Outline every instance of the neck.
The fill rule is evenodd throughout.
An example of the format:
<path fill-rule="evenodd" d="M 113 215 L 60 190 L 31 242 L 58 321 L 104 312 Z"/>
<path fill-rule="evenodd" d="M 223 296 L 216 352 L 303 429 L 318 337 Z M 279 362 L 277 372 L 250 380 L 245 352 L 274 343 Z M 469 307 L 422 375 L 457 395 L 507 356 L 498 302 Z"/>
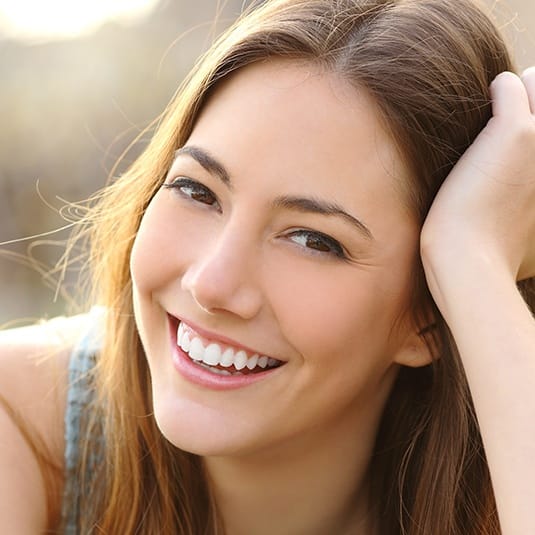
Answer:
<path fill-rule="evenodd" d="M 368 484 L 368 468 L 378 425 L 386 395 L 376 403 L 373 411 L 364 402 L 360 417 L 334 423 L 327 428 L 323 427 L 310 430 L 307 434 L 249 456 L 205 457 L 204 462 L 214 497 L 228 535 L 271 535 L 275 533 L 282 535 L 323 535 L 335 533 L 339 535 L 371 535 L 373 519 L 369 517 Z"/>

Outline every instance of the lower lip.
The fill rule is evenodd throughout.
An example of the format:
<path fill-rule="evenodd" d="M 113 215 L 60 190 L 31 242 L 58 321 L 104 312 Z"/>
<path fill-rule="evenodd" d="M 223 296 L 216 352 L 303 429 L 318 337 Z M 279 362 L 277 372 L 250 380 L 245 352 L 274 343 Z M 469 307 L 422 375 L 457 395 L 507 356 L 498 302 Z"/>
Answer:
<path fill-rule="evenodd" d="M 172 355 L 172 359 L 175 369 L 185 378 L 191 382 L 200 386 L 214 390 L 227 390 L 236 389 L 248 386 L 263 380 L 273 375 L 279 371 L 280 367 L 252 374 L 242 375 L 220 375 L 213 373 L 199 365 L 195 364 L 190 358 L 176 343 L 176 328 L 171 327 L 171 339 L 173 350 Z"/>

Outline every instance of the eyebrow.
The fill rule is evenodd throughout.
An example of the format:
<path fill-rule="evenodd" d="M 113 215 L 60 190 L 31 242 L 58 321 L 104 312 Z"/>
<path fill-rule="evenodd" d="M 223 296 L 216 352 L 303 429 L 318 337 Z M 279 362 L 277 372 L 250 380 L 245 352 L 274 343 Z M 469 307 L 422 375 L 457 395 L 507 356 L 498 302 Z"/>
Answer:
<path fill-rule="evenodd" d="M 333 202 L 329 202 L 312 197 L 284 196 L 280 196 L 275 199 L 273 203 L 274 207 L 294 210 L 304 213 L 312 213 L 330 216 L 340 217 L 355 227 L 366 239 L 370 240 L 374 239 L 373 235 L 369 228 L 361 221 L 347 212 L 339 205 Z M 206 170 L 210 173 L 218 177 L 227 187 L 232 188 L 232 184 L 229 173 L 221 163 L 204 149 L 192 145 L 182 147 L 175 152 L 175 158 L 183 154 L 191 157 L 195 160 Z"/>
<path fill-rule="evenodd" d="M 190 156 L 195 160 L 207 171 L 212 174 L 217 176 L 221 181 L 229 187 L 231 187 L 230 175 L 222 164 L 217 161 L 217 159 L 210 155 L 207 151 L 196 146 L 183 146 L 175 152 L 175 159 L 179 156 L 184 154 Z"/>
<path fill-rule="evenodd" d="M 337 216 L 342 218 L 354 226 L 367 240 L 373 240 L 374 238 L 372 233 L 366 225 L 361 221 L 347 212 L 336 203 L 328 202 L 314 198 L 308 197 L 280 196 L 275 200 L 274 205 L 281 208 L 291 209 L 305 213 L 313 213 L 330 216 Z"/>

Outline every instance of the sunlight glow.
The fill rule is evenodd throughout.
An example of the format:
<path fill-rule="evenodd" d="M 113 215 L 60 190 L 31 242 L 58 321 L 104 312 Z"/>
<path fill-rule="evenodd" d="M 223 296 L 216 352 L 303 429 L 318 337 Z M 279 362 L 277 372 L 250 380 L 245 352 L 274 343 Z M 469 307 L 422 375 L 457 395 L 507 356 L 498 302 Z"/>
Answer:
<path fill-rule="evenodd" d="M 4 36 L 15 39 L 36 42 L 74 38 L 90 33 L 106 22 L 112 20 L 127 24 L 134 23 L 150 13 L 160 0 L 8 0 L 0 0 L 0 37 Z"/>

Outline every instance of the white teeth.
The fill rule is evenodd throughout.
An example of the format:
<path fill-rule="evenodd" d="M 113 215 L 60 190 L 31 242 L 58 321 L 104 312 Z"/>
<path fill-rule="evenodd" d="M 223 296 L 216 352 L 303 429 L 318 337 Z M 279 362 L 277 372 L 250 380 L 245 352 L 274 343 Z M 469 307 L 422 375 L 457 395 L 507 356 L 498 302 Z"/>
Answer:
<path fill-rule="evenodd" d="M 224 367 L 230 367 L 234 362 L 234 352 L 231 348 L 227 348 L 223 353 L 221 356 L 219 364 Z"/>
<path fill-rule="evenodd" d="M 236 354 L 234 358 L 234 365 L 237 370 L 241 370 L 241 369 L 245 368 L 248 359 L 246 354 L 245 351 L 241 350 L 236 353 Z"/>
<path fill-rule="evenodd" d="M 221 349 L 218 344 L 212 343 L 205 349 L 203 359 L 202 357 L 203 362 L 207 364 L 212 366 L 216 366 L 220 362 L 221 354 Z"/>
<path fill-rule="evenodd" d="M 258 362 L 257 365 L 262 368 L 266 368 L 266 367 L 268 364 L 268 357 L 266 356 L 261 356 L 258 358 Z"/>
<path fill-rule="evenodd" d="M 193 338 L 189 350 L 189 354 L 192 359 L 196 361 L 202 361 L 205 353 L 203 345 L 199 338 Z"/>
<path fill-rule="evenodd" d="M 247 367 L 249 370 L 253 370 L 257 367 L 263 369 L 279 366 L 281 362 L 275 359 L 262 355 L 254 354 L 249 358 L 245 350 L 236 351 L 228 346 L 223 352 L 220 345 L 216 343 L 209 343 L 205 349 L 202 339 L 193 336 L 185 327 L 181 321 L 178 326 L 176 336 L 177 344 L 184 352 L 188 353 L 191 359 L 197 362 L 214 373 L 222 375 L 243 375 L 239 372 L 232 372 L 229 370 L 222 370 L 214 367 L 219 365 L 225 368 L 229 368 L 233 365 L 236 370 L 241 370 Z"/>
<path fill-rule="evenodd" d="M 189 335 L 186 331 L 183 335 L 182 340 L 182 348 L 185 352 L 189 352 L 190 351 L 191 343 Z"/>
<path fill-rule="evenodd" d="M 253 370 L 256 366 L 259 358 L 258 354 L 255 354 L 247 360 L 247 364 L 246 365 L 249 370 Z"/>
<path fill-rule="evenodd" d="M 182 348 L 185 352 L 189 352 L 191 343 L 190 340 L 189 334 L 184 330 L 183 323 L 180 323 L 177 330 L 177 345 Z"/>

